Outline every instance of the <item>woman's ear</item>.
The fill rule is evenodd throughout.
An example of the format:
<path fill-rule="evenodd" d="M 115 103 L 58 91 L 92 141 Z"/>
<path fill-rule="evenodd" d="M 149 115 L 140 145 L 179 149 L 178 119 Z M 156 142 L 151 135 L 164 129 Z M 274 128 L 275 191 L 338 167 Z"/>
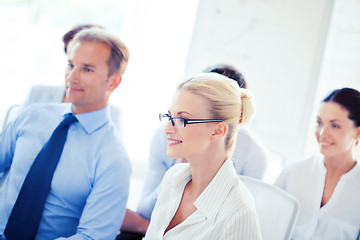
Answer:
<path fill-rule="evenodd" d="M 355 137 L 356 141 L 357 145 L 358 144 L 360 137 L 360 127 L 357 127 L 357 133 Z"/>
<path fill-rule="evenodd" d="M 216 127 L 213 132 L 211 137 L 211 141 L 214 141 L 219 139 L 223 137 L 227 132 L 228 126 L 223 122 L 219 122 L 221 123 L 217 123 Z"/>

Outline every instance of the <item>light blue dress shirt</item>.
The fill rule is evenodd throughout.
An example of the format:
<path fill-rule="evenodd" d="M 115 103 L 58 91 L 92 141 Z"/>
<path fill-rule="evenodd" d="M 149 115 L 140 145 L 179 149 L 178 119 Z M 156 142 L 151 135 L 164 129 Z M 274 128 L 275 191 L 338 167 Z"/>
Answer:
<path fill-rule="evenodd" d="M 65 93 L 65 84 L 61 85 L 36 85 L 32 86 L 24 102 L 16 109 L 16 113 L 12 114 L 11 117 L 15 118 L 21 111 L 27 107 L 32 104 L 43 103 L 62 103 Z M 110 118 L 118 129 L 121 138 L 123 139 L 122 116 L 122 112 L 120 108 L 110 103 L 109 104 L 108 110 L 110 113 Z M 3 124 L 6 125 L 6 123 Z"/>
<path fill-rule="evenodd" d="M 137 211 L 143 218 L 150 219 L 153 210 L 157 199 L 158 188 L 167 170 L 176 163 L 177 159 L 171 159 L 167 157 L 167 140 L 164 133 L 164 125 L 156 130 L 151 140 L 149 158 L 149 165 L 143 188 L 142 196 L 138 205 Z M 243 128 L 238 128 L 237 136 L 233 154 L 232 154 L 231 158 L 237 174 L 253 177 L 258 179 L 262 179 L 266 170 L 268 159 L 268 155 L 267 151 L 250 132 Z"/>
<path fill-rule="evenodd" d="M 70 126 L 66 142 L 60 159 L 52 180 L 50 192 L 46 201 L 36 240 L 63 239 L 88 239 L 105 240 L 114 239 L 122 223 L 125 212 L 129 189 L 129 181 L 131 168 L 127 153 L 118 135 L 116 128 L 109 119 L 108 108 L 76 115 L 78 121 Z M 36 104 L 29 107 L 14 120 L 8 124 L 0 136 L 0 173 L 11 168 L 0 195 L 0 236 L 4 230 L 14 204 L 27 173 L 33 161 L 44 144 L 50 137 L 53 131 L 62 120 L 65 114 L 71 112 L 71 104 Z"/>

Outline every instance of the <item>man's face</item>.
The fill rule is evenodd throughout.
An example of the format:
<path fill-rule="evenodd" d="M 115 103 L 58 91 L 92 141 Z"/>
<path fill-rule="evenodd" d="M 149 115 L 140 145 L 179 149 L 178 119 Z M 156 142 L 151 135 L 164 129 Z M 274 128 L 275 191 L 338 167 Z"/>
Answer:
<path fill-rule="evenodd" d="M 98 110 L 107 106 L 109 95 L 117 86 L 115 82 L 115 74 L 109 77 L 108 74 L 108 67 L 107 63 L 110 53 L 110 48 L 106 45 L 102 43 L 93 41 L 86 41 L 84 42 L 76 42 L 72 44 L 69 47 L 67 55 L 68 57 L 68 64 L 65 75 L 66 85 L 66 95 L 68 99 L 73 105 L 73 112 L 76 114 Z"/>

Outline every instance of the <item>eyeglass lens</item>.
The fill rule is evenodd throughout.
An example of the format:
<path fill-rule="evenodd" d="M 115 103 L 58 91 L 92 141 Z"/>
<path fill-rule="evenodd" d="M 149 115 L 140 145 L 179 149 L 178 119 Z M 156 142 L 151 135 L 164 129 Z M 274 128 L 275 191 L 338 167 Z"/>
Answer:
<path fill-rule="evenodd" d="M 176 128 L 180 128 L 185 127 L 185 123 L 183 118 L 174 118 L 170 116 L 167 114 L 161 114 L 159 115 L 160 121 L 171 121 L 172 125 L 178 127 Z"/>

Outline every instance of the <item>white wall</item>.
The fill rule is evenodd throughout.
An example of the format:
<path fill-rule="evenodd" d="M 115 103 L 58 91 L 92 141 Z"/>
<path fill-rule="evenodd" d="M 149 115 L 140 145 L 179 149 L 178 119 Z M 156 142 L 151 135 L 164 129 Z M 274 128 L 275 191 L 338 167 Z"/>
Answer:
<path fill-rule="evenodd" d="M 147 163 L 149 144 L 151 137 L 155 130 L 160 124 L 158 114 L 163 112 L 167 112 L 169 106 L 176 86 L 183 78 L 184 67 L 186 62 L 187 51 L 189 46 L 197 7 L 197 1 L 191 0 L 178 1 L 158 0 L 139 0 L 137 1 L 129 1 L 125 18 L 123 34 L 124 40 L 128 46 L 130 51 L 130 59 L 127 71 L 119 88 L 112 98 L 112 102 L 117 104 L 124 110 L 125 143 L 131 155 L 132 161 L 139 161 L 143 164 Z"/>
<path fill-rule="evenodd" d="M 271 151 L 290 158 L 304 154 L 304 152 L 313 102 L 316 94 L 322 58 L 333 4 L 333 0 L 281 1 L 274 0 L 270 1 L 255 0 L 247 1 L 223 0 L 201 0 L 195 25 L 193 37 L 189 52 L 186 71 L 187 74 L 200 71 L 210 65 L 218 63 L 227 63 L 235 66 L 245 75 L 249 88 L 255 94 L 257 112 L 251 127 Z"/>
<path fill-rule="evenodd" d="M 308 133 L 306 149 L 304 154 L 309 154 L 318 151 L 316 140 L 314 137 L 314 129 L 316 112 L 318 108 L 318 104 L 331 90 L 344 87 L 351 87 L 360 90 L 360 0 L 337 0 L 335 3 L 329 29 L 323 61 L 315 98 L 312 109 L 312 115 L 311 119 L 313 124 L 310 125 Z M 358 147 L 358 151 L 357 158 L 360 159 L 360 147 Z"/>

